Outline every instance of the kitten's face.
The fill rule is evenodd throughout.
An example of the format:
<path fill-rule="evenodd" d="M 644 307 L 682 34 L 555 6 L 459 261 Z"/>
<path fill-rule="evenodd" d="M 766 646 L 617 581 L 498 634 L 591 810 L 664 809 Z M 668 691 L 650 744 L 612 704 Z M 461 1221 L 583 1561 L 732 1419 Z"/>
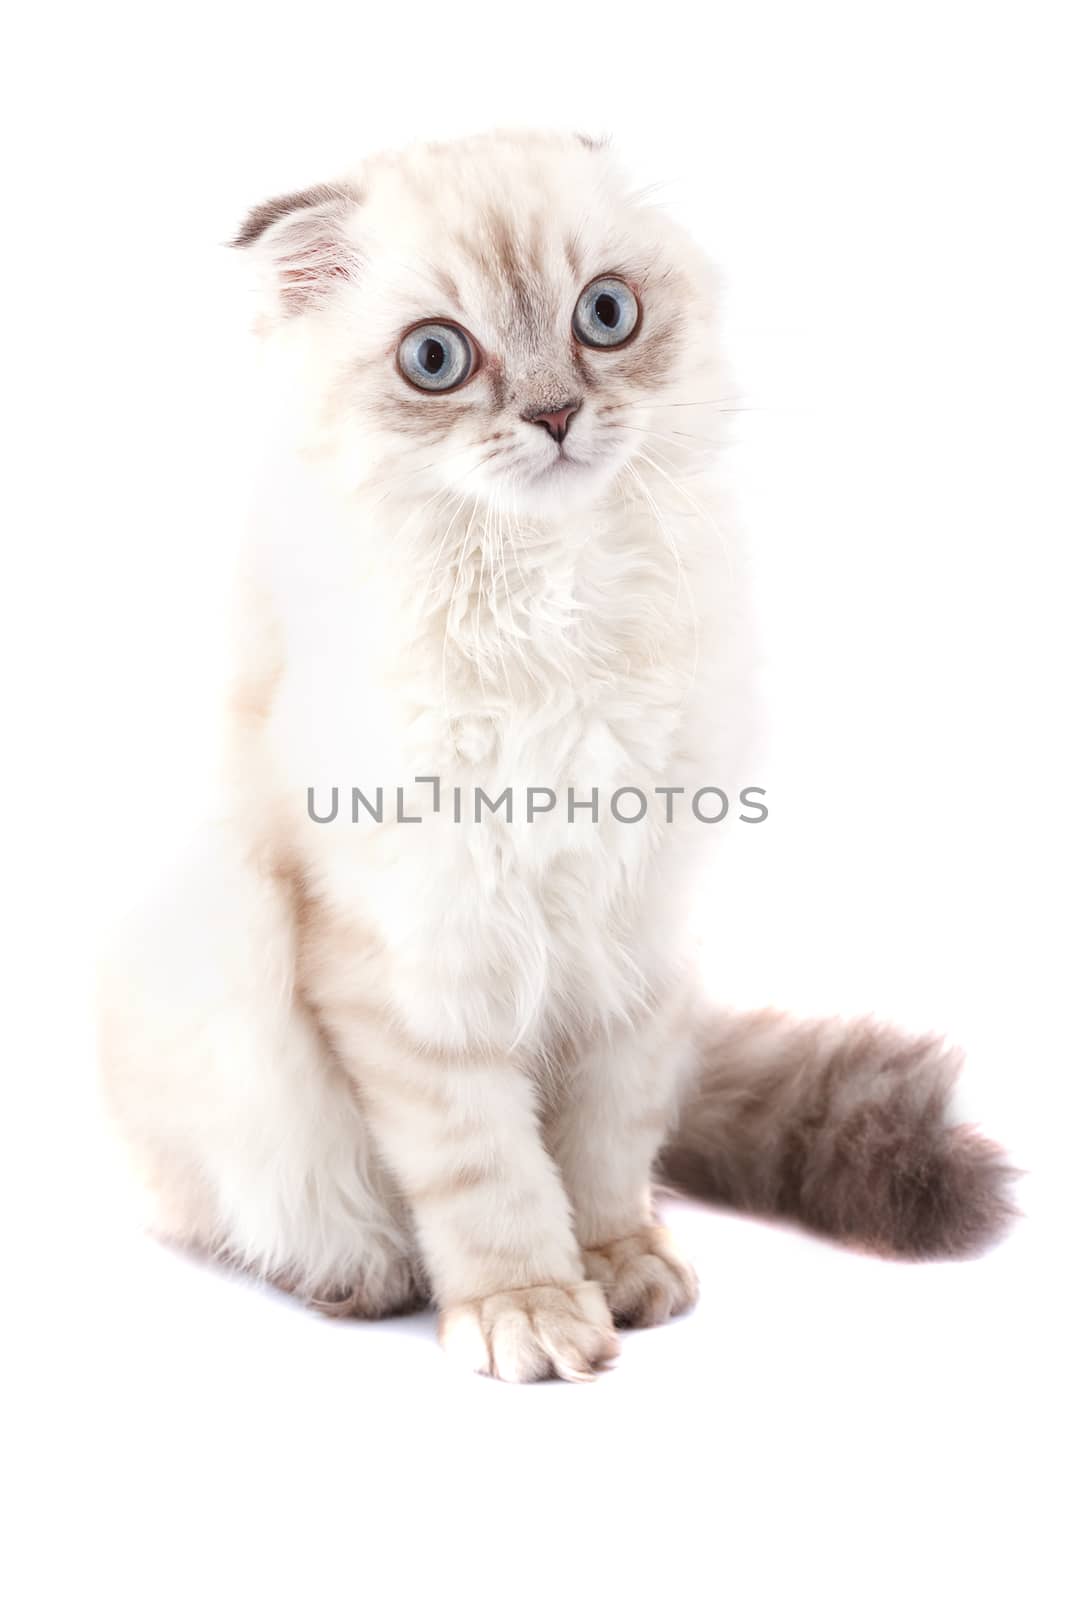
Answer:
<path fill-rule="evenodd" d="M 304 378 L 320 391 L 321 411 L 347 482 L 375 479 L 398 495 L 454 501 L 449 490 L 522 515 L 551 516 L 597 500 L 637 454 L 704 412 L 678 413 L 677 406 L 710 404 L 716 397 L 716 358 L 709 269 L 681 231 L 628 194 L 607 151 L 573 137 L 497 135 L 375 160 L 350 184 L 290 197 L 254 212 L 238 242 L 257 245 L 268 264 L 274 287 L 273 327 L 299 351 Z"/>

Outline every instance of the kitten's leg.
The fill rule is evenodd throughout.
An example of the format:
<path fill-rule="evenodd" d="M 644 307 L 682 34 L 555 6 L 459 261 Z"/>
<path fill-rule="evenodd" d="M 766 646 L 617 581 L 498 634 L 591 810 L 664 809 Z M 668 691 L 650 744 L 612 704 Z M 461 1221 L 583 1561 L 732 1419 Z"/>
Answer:
<path fill-rule="evenodd" d="M 573 1380 L 588 1378 L 617 1348 L 611 1317 L 599 1286 L 586 1280 L 561 1179 L 541 1140 L 534 1085 L 512 1057 L 441 1054 L 402 1035 L 392 1022 L 365 1006 L 328 1000 L 319 992 L 319 1013 L 337 1052 L 355 1078 L 372 1131 L 412 1210 L 423 1258 L 441 1311 L 441 1337 L 446 1349 L 472 1368 L 516 1382 L 556 1375 Z"/>
<path fill-rule="evenodd" d="M 152 1230 L 239 1263 L 334 1314 L 377 1316 L 407 1309 L 427 1299 L 414 1239 L 351 1087 L 294 992 L 292 911 L 289 894 L 228 829 L 211 830 L 142 914 L 131 921 L 109 955 L 101 985 L 102 1080 L 105 1102 L 130 1153 Z"/>
<path fill-rule="evenodd" d="M 545 1133 L 571 1199 L 576 1231 L 588 1275 L 602 1285 L 616 1321 L 637 1326 L 653 1325 L 693 1306 L 698 1295 L 693 1270 L 676 1254 L 666 1230 L 656 1224 L 651 1200 L 651 1168 L 673 1119 L 678 1083 L 687 1066 L 687 1030 L 665 1010 L 632 1030 L 591 1046 L 575 1064 L 568 1090 L 552 1116 Z"/>

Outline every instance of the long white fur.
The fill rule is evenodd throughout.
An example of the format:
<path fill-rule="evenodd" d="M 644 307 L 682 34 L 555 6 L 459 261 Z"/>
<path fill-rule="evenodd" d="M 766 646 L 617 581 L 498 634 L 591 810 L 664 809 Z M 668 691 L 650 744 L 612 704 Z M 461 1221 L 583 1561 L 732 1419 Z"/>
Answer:
<path fill-rule="evenodd" d="M 610 152 L 571 137 L 497 136 L 375 160 L 343 182 L 335 199 L 276 220 L 250 248 L 263 270 L 263 347 L 285 405 L 283 437 L 256 519 L 248 570 L 229 792 L 217 830 L 116 952 L 104 989 L 107 1094 L 157 1202 L 157 1224 L 319 1299 L 384 1312 L 430 1291 L 445 1311 L 446 1340 L 465 1360 L 506 1377 L 585 1376 L 613 1350 L 606 1306 L 649 1321 L 692 1300 L 692 1279 L 653 1224 L 648 1173 L 691 1061 L 689 904 L 707 828 L 680 798 L 670 827 L 657 798 L 642 823 L 615 821 L 606 801 L 622 785 L 739 788 L 744 671 L 740 560 L 714 488 L 714 447 L 730 389 L 716 343 L 714 278 L 699 251 L 663 213 L 632 198 Z M 644 338 L 672 328 L 669 360 L 650 381 L 620 379 L 622 353 L 588 353 L 597 378 L 567 438 L 576 465 L 555 473 L 556 444 L 520 415 L 575 386 L 571 310 L 583 283 L 608 270 L 644 284 Z M 392 352 L 406 326 L 442 314 L 461 322 L 497 364 L 497 400 L 484 373 L 453 398 L 471 409 L 445 433 L 422 438 Z M 540 312 L 522 319 L 506 270 L 496 274 L 486 219 L 537 254 L 529 286 Z M 350 786 L 403 790 L 416 824 L 346 820 Z M 516 817 L 470 816 L 474 788 L 515 790 Z M 307 818 L 306 790 L 340 788 L 341 816 L 328 826 Z M 556 811 L 526 822 L 522 798 L 527 784 L 556 789 Z M 565 813 L 567 789 L 601 791 L 600 822 Z M 432 815 L 424 774 L 441 778 L 443 814 Z M 451 821 L 451 786 L 464 790 L 465 820 Z M 442 275 L 455 284 L 461 305 L 444 304 Z"/>

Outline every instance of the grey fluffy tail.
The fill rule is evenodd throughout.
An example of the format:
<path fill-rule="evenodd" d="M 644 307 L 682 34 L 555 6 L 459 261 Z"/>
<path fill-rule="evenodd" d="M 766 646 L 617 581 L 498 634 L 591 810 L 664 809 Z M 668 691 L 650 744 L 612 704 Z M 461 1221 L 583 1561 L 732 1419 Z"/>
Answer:
<path fill-rule="evenodd" d="M 962 1056 L 934 1036 L 912 1037 L 872 1020 L 803 1022 L 772 1012 L 722 1018 L 708 1025 L 702 1044 L 702 1062 L 675 1133 L 660 1158 L 661 1176 L 673 1187 L 747 1211 L 790 1218 L 824 1234 L 891 1255 L 918 1259 L 974 1255 L 996 1241 L 1017 1214 L 1009 1193 L 1014 1173 L 1000 1149 L 972 1128 L 951 1122 L 950 1094 Z"/>

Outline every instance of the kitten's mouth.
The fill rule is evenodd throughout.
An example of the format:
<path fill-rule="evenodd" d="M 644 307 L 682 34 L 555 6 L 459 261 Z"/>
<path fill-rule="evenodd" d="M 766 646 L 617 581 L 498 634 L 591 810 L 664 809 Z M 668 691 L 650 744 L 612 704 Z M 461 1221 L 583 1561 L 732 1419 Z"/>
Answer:
<path fill-rule="evenodd" d="M 611 453 L 595 449 L 580 455 L 567 452 L 561 447 L 556 455 L 547 461 L 533 462 L 518 468 L 522 483 L 533 492 L 541 490 L 581 493 L 584 484 L 594 485 L 611 459 Z"/>
<path fill-rule="evenodd" d="M 567 453 L 565 448 L 561 445 L 556 456 L 540 467 L 534 475 L 538 477 L 550 476 L 565 471 L 583 467 L 589 464 Z"/>
<path fill-rule="evenodd" d="M 502 475 L 534 492 L 556 486 L 571 485 L 577 490 L 585 479 L 595 479 L 611 459 L 611 451 L 582 440 L 577 452 L 560 443 L 555 453 L 548 458 L 513 460 L 502 467 Z"/>

